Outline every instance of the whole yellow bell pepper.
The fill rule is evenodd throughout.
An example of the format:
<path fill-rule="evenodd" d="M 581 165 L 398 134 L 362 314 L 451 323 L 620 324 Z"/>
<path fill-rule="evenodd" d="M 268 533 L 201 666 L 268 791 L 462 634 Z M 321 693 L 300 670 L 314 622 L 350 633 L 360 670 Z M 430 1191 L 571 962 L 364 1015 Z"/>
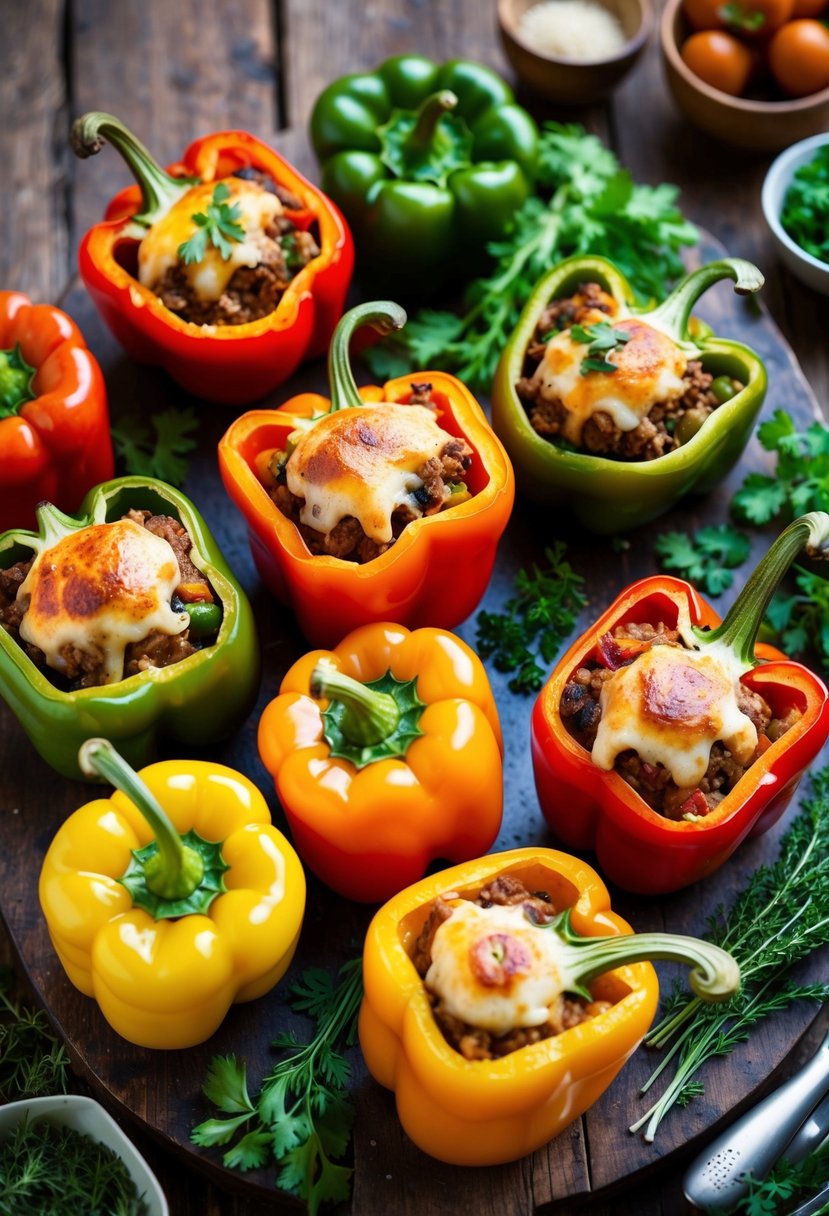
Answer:
<path fill-rule="evenodd" d="M 81 749 L 79 761 L 88 774 L 103 776 L 120 787 L 112 796 L 87 803 L 67 819 L 51 843 L 40 874 L 39 895 L 52 942 L 71 982 L 84 994 L 95 997 L 106 1020 L 125 1039 L 140 1046 L 171 1049 L 194 1046 L 214 1034 L 232 1003 L 251 1000 L 269 991 L 288 968 L 297 944 L 305 906 L 305 877 L 295 850 L 272 824 L 265 799 L 248 779 L 226 766 L 200 761 L 164 761 L 134 773 L 105 740 L 90 740 Z"/>
<path fill-rule="evenodd" d="M 692 964 L 691 984 L 702 999 L 725 1000 L 739 987 L 739 969 L 730 955 L 704 941 L 667 934 L 633 935 L 629 925 L 610 910 L 609 893 L 595 871 L 577 858 L 550 849 L 526 848 L 492 855 L 430 875 L 394 897 L 373 917 L 364 948 L 364 996 L 359 1018 L 359 1039 L 368 1068 L 377 1081 L 394 1092 L 403 1129 L 424 1152 L 455 1165 L 487 1165 L 518 1159 L 546 1143 L 596 1101 L 646 1034 L 657 1006 L 659 983 L 647 958 L 669 958 Z M 609 1009 L 560 1033 L 494 1059 L 467 1059 L 447 1042 L 433 1014 L 428 993 L 410 954 L 436 897 L 454 895 L 474 900 L 483 887 L 503 873 L 519 878 L 531 892 L 544 892 L 562 915 L 538 932 L 556 932 L 560 939 L 562 990 L 584 994 L 611 1004 Z"/>

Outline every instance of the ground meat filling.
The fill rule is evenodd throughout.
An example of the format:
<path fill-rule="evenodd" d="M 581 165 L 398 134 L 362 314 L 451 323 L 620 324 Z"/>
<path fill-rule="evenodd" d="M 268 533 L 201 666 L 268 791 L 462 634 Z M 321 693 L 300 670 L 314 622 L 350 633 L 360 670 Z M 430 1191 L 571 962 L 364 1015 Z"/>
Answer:
<path fill-rule="evenodd" d="M 715 377 L 704 370 L 700 361 L 690 360 L 684 378 L 685 390 L 680 397 L 654 405 L 634 430 L 622 431 L 608 413 L 599 410 L 585 423 L 582 433 L 582 447 L 588 452 L 619 460 L 653 460 L 676 449 L 696 432 L 705 420 L 721 403 L 710 388 Z M 574 325 L 594 321 L 597 308 L 612 318 L 619 306 L 597 283 L 580 284 L 572 297 L 552 301 L 539 318 L 534 335 L 527 349 L 522 377 L 516 385 L 516 391 L 527 411 L 531 424 L 538 434 L 552 440 L 561 434 L 566 417 L 566 409 L 561 400 L 545 397 L 542 385 L 532 377 L 544 357 L 547 342 L 554 334 Z M 733 380 L 732 386 L 736 392 L 744 386 Z"/>
<path fill-rule="evenodd" d="M 73 691 L 102 684 L 104 671 L 103 656 L 74 646 L 65 646 L 59 651 L 66 668 L 63 674 L 47 666 L 43 651 L 20 638 L 19 628 L 27 607 L 27 602 L 17 600 L 17 592 L 27 575 L 34 559 L 19 562 L 0 572 L 0 624 L 22 648 L 33 663 L 64 691 Z M 173 596 L 172 605 L 175 611 L 187 610 L 188 603 L 214 602 L 215 597 L 209 584 L 190 558 L 191 538 L 181 524 L 170 516 L 153 515 L 149 510 L 130 510 L 123 517 L 134 521 L 168 542 L 174 550 L 179 565 L 180 583 Z M 215 635 L 199 639 L 198 645 L 191 642 L 188 629 L 177 635 L 169 635 L 153 630 L 143 639 L 128 645 L 125 652 L 124 678 L 150 668 L 162 668 L 182 660 L 215 640 Z"/>
<path fill-rule="evenodd" d="M 613 767 L 655 812 L 677 821 L 690 817 L 705 816 L 716 808 L 760 755 L 800 719 L 800 714 L 794 707 L 778 718 L 759 694 L 740 683 L 737 692 L 738 709 L 752 720 L 758 734 L 758 747 L 747 765 L 740 764 L 721 741 L 715 742 L 711 748 L 709 765 L 699 786 L 692 789 L 678 787 L 664 765 L 644 762 L 633 749 L 620 753 Z M 602 685 L 614 672 L 592 659 L 575 672 L 564 688 L 560 704 L 560 714 L 568 733 L 588 751 L 592 750 L 602 713 L 600 698 Z M 629 642 L 682 646 L 677 631 L 660 622 L 656 625 L 631 623 L 615 627 L 613 636 L 623 649 Z"/>
<path fill-rule="evenodd" d="M 270 471 L 275 483 L 268 491 L 279 510 L 295 524 L 311 554 L 331 556 L 364 564 L 387 551 L 409 523 L 421 517 L 438 513 L 447 505 L 452 496 L 452 486 L 464 481 L 473 459 L 473 452 L 466 440 L 452 436 L 448 438 L 439 455 L 429 460 L 416 472 L 423 484 L 412 494 L 412 502 L 397 506 L 391 516 L 393 539 L 386 543 L 379 543 L 367 536 L 358 520 L 352 516 L 344 516 L 327 535 L 301 522 L 300 516 L 305 500 L 291 492 L 286 484 L 285 453 L 279 453 L 271 463 Z M 411 384 L 412 393 L 408 400 L 399 404 L 436 408 L 431 384 Z"/>
<path fill-rule="evenodd" d="M 201 325 L 240 325 L 260 319 L 274 311 L 291 281 L 301 269 L 321 252 L 312 232 L 298 229 L 287 215 L 277 216 L 263 232 L 260 242 L 261 252 L 259 263 L 254 267 L 239 267 L 233 274 L 219 300 L 202 300 L 195 292 L 181 263 L 170 267 L 155 286 L 154 291 L 166 307 L 186 321 Z M 267 174 L 252 168 L 237 170 L 234 176 L 259 183 L 265 190 L 279 197 L 284 206 L 292 210 L 302 210 L 303 203 L 289 191 L 273 182 Z"/>
<path fill-rule="evenodd" d="M 435 994 L 428 993 L 436 1021 L 448 1043 L 468 1060 L 490 1060 L 500 1058 L 518 1049 L 554 1036 L 611 1008 L 608 1001 L 589 1002 L 561 994 L 550 1009 L 549 1019 L 543 1024 L 535 1027 L 519 1027 L 502 1036 L 466 1023 L 446 1011 Z M 498 905 L 524 904 L 537 923 L 548 923 L 557 913 L 545 892 L 531 893 L 519 879 L 509 875 L 500 875 L 482 889 L 475 902 L 483 908 Z M 424 979 L 431 964 L 432 945 L 438 928 L 453 912 L 444 898 L 438 897 L 434 902 L 413 949 L 412 960 L 419 975 Z"/>

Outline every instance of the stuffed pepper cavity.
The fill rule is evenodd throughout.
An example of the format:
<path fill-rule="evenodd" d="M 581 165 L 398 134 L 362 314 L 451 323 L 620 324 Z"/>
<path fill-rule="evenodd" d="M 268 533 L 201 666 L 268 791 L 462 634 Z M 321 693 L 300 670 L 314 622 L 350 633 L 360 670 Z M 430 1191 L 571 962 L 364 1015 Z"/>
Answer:
<path fill-rule="evenodd" d="M 538 132 L 534 120 L 514 102 L 512 91 L 496 73 L 474 61 L 454 60 L 441 65 L 409 53 L 386 60 L 373 72 L 346 76 L 330 84 L 317 99 L 310 120 L 311 141 L 322 168 L 322 188 L 339 204 L 354 232 L 360 255 L 360 272 L 376 291 L 388 291 L 404 299 L 422 299 L 436 295 L 454 276 L 469 277 L 481 263 L 488 242 L 502 238 L 514 214 L 530 194 L 536 171 Z"/>
<path fill-rule="evenodd" d="M 754 645 L 766 607 L 786 570 L 805 543 L 812 556 L 825 556 L 829 545 L 829 515 L 813 512 L 790 525 L 770 548 L 723 621 L 682 581 L 660 576 L 643 580 L 626 590 L 562 660 L 537 700 L 532 719 L 533 764 L 542 811 L 556 834 L 571 848 L 594 848 L 607 875 L 625 889 L 656 894 L 677 889 L 715 870 L 749 833 L 765 832 L 782 814 L 803 772 L 829 737 L 829 701 L 822 681 L 802 665 L 780 660 L 760 663 Z"/>
<path fill-rule="evenodd" d="M 329 887 L 348 898 L 365 902 L 381 902 L 422 876 L 430 862 L 441 857 L 457 861 L 484 853 L 494 842 L 501 824 L 503 793 L 500 725 L 485 670 L 475 653 L 454 635 L 438 629 L 410 630 L 388 623 L 365 626 L 349 635 L 331 652 L 315 651 L 301 658 L 286 674 L 277 697 L 265 708 L 258 729 L 260 758 L 272 775 L 300 857 Z"/>
<path fill-rule="evenodd" d="M 363 323 L 385 331 L 403 326 L 406 314 L 390 301 L 361 305 L 347 313 L 337 329 L 329 351 L 330 402 L 312 393 L 291 399 L 278 410 L 248 412 L 230 426 L 219 446 L 219 464 L 226 489 L 248 519 L 253 556 L 265 582 L 277 596 L 290 602 L 308 639 L 326 646 L 365 622 L 395 619 L 406 625 L 454 626 L 472 611 L 483 593 L 493 565 L 497 543 L 506 525 L 514 495 L 511 468 L 479 405 L 459 382 L 445 374 L 427 372 L 358 391 L 349 362 L 349 339 Z"/>
<path fill-rule="evenodd" d="M 90 487 L 113 476 L 113 460 L 106 390 L 101 371 L 74 322 L 63 311 L 44 304 L 34 305 L 22 292 L 0 291 L 0 533 L 13 527 L 34 528 L 36 504 L 47 499 L 66 511 L 74 511 Z"/>
<path fill-rule="evenodd" d="M 79 517 L 69 517 L 47 503 L 38 507 L 39 532 L 8 531 L 0 540 L 0 689 L 42 757 L 67 776 L 77 777 L 77 748 L 92 728 L 107 730 L 137 764 L 148 758 L 159 730 L 201 746 L 231 731 L 248 709 L 258 685 L 258 652 L 250 607 L 191 503 L 171 487 L 149 478 L 129 477 L 96 486 L 82 503 Z"/>
<path fill-rule="evenodd" d="M 165 172 L 136 138 L 114 116 L 94 111 L 75 121 L 72 134 L 73 149 L 81 158 L 97 153 L 106 139 L 119 151 L 136 177 L 139 186 L 123 192 L 111 203 L 105 220 L 85 236 L 79 252 L 81 274 L 103 316 L 128 351 L 139 360 L 161 364 L 182 386 L 208 399 L 234 403 L 252 400 L 282 382 L 305 356 L 324 351 L 342 309 L 354 259 L 350 238 L 336 207 L 268 147 L 244 132 L 219 133 L 195 142 L 171 172 Z"/>
<path fill-rule="evenodd" d="M 78 763 L 89 778 L 105 779 L 117 787 L 115 795 L 83 805 L 61 826 L 45 856 L 39 887 L 40 902 L 55 950 L 71 982 L 86 995 L 94 997 L 112 1029 L 130 1042 L 150 1048 L 177 1049 L 202 1043 L 217 1029 L 232 1003 L 249 1001 L 271 990 L 288 967 L 297 945 L 306 900 L 303 868 L 287 840 L 272 826 L 264 798 L 247 778 L 225 766 L 199 761 L 165 761 L 134 773 L 106 739 L 89 739 L 81 749 Z"/>
<path fill-rule="evenodd" d="M 632 290 L 612 264 L 599 257 L 574 257 L 563 262 L 542 279 L 526 307 L 497 369 L 493 393 L 493 423 L 517 466 L 521 489 L 538 502 L 565 501 L 587 528 L 602 533 L 636 526 L 657 517 L 688 491 L 706 492 L 726 473 L 744 448 L 765 395 L 766 377 L 760 358 L 739 343 L 716 339 L 689 314 L 702 291 L 723 278 L 732 278 L 739 293 L 758 291 L 764 279 L 752 264 L 731 258 L 713 262 L 687 275 L 661 304 L 647 312 L 632 308 Z"/>
<path fill-rule="evenodd" d="M 573 856 L 547 849 L 521 849 L 485 857 L 426 878 L 393 898 L 376 915 L 368 931 L 364 953 L 364 996 L 359 1023 L 360 1043 L 372 1076 L 394 1092 L 403 1129 L 423 1151 L 459 1166 L 493 1164 L 525 1156 L 559 1133 L 600 1096 L 647 1032 L 659 998 L 656 977 L 647 960 L 672 959 L 692 966 L 691 985 L 702 1000 L 728 1000 L 739 988 L 739 969 L 730 954 L 697 939 L 665 934 L 636 934 L 611 910 L 608 892 L 596 872 Z"/>

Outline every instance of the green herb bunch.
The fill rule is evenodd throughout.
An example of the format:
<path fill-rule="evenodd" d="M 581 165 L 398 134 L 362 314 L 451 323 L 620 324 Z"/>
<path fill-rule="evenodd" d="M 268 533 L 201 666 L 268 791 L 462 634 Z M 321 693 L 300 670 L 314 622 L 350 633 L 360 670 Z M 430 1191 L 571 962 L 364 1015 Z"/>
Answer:
<path fill-rule="evenodd" d="M 823 1146 L 799 1162 L 790 1163 L 783 1157 L 763 1180 L 747 1177 L 747 1192 L 730 1211 L 730 1216 L 783 1216 L 808 1200 L 829 1182 L 829 1146 Z M 826 1205 L 817 1210 L 813 1216 L 821 1216 L 829 1210 L 829 1200 Z M 722 1216 L 727 1216 L 722 1209 Z"/>
<path fill-rule="evenodd" d="M 780 516 L 787 522 L 810 511 L 817 510 L 829 511 L 829 428 L 816 420 L 804 431 L 797 431 L 791 417 L 783 409 L 777 409 L 771 418 L 758 428 L 758 437 L 764 449 L 777 455 L 777 463 L 774 477 L 758 473 L 749 473 L 732 500 L 732 510 L 739 519 L 755 525 L 763 525 Z"/>
<path fill-rule="evenodd" d="M 783 228 L 803 250 L 821 261 L 829 262 L 829 143 L 817 149 L 815 156 L 807 163 L 796 170 L 785 196 L 780 218 Z"/>
<path fill-rule="evenodd" d="M 829 998 L 829 983 L 800 985 L 788 978 L 792 965 L 829 942 L 829 766 L 812 777 L 811 795 L 781 842 L 779 857 L 774 864 L 757 868 L 727 914 L 720 907 L 709 922 L 707 938 L 730 952 L 741 966 L 742 986 L 738 995 L 722 1005 L 705 1004 L 697 998 L 687 1000 L 687 993 L 677 985 L 660 1021 L 645 1040 L 649 1046 L 669 1049 L 642 1089 L 645 1093 L 670 1065 L 674 1074 L 660 1098 L 629 1130 L 645 1129 L 645 1139 L 652 1142 L 663 1119 L 674 1105 L 685 1105 L 704 1088 L 695 1078 L 699 1069 L 709 1060 L 729 1054 L 737 1044 L 748 1039 L 751 1026 L 800 999 L 823 1001 Z"/>
<path fill-rule="evenodd" d="M 588 602 L 582 589 L 584 581 L 566 559 L 566 545 L 560 540 L 544 550 L 547 566 L 532 565 L 530 569 L 519 571 L 514 581 L 515 595 L 508 600 L 502 613 L 480 612 L 477 619 L 477 648 L 483 658 L 492 657 L 497 671 L 517 672 L 509 684 L 510 691 L 527 693 L 537 691 L 542 687 L 549 668 L 575 623 L 579 612 Z M 539 656 L 544 661 L 544 668 L 538 663 Z"/>
<path fill-rule="evenodd" d="M 11 968 L 0 968 L 0 1101 L 9 1102 L 24 1098 L 67 1092 L 69 1060 L 64 1047 L 50 1029 L 44 1011 L 27 1008 L 11 999 L 11 988 L 13 980 Z"/>
<path fill-rule="evenodd" d="M 157 478 L 177 487 L 182 485 L 187 474 L 189 453 L 197 447 L 197 441 L 193 434 L 199 426 L 198 415 L 192 407 L 181 409 L 171 407 L 166 410 L 150 416 L 151 431 L 140 416 L 131 414 L 123 417 L 112 425 L 112 436 L 115 452 L 122 462 L 126 473 Z"/>
<path fill-rule="evenodd" d="M 263 1081 L 257 1098 L 249 1097 L 246 1063 L 233 1056 L 215 1056 L 211 1063 L 202 1092 L 229 1118 L 210 1118 L 192 1131 L 192 1142 L 204 1147 L 229 1144 L 240 1131 L 243 1135 L 223 1154 L 224 1165 L 244 1171 L 274 1162 L 280 1166 L 276 1182 L 282 1189 L 306 1199 L 310 1216 L 315 1216 L 322 1202 L 341 1202 L 349 1199 L 351 1168 L 336 1162 L 348 1152 L 354 1110 L 347 1093 L 351 1068 L 341 1051 L 355 1042 L 357 1010 L 362 996 L 361 959 L 355 959 L 341 967 L 339 983 L 334 984 L 327 973 L 315 967 L 304 972 L 301 981 L 290 988 L 292 1009 L 310 1016 L 316 1024 L 314 1038 L 307 1044 L 299 1044 L 293 1032 L 281 1033 L 272 1045 L 286 1054 Z"/>
<path fill-rule="evenodd" d="M 692 535 L 676 531 L 664 533 L 656 538 L 654 549 L 662 567 L 676 572 L 712 596 L 719 596 L 733 584 L 732 570 L 746 560 L 750 551 L 750 539 L 745 533 L 724 524 L 704 527 Z"/>
<path fill-rule="evenodd" d="M 669 185 L 651 186 L 636 184 L 611 151 L 581 126 L 546 123 L 541 137 L 538 188 L 543 197 L 533 196 L 517 211 L 508 236 L 488 247 L 495 263 L 490 276 L 473 281 L 466 292 L 463 313 L 421 309 L 404 330 L 365 352 L 364 358 L 375 375 L 385 378 L 404 374 L 414 368 L 432 367 L 449 370 L 475 389 L 488 390 L 499 356 L 540 276 L 565 257 L 587 253 L 609 257 L 629 280 L 640 299 L 662 298 L 683 270 L 679 250 L 698 241 L 698 233 L 676 206 L 677 189 Z"/>

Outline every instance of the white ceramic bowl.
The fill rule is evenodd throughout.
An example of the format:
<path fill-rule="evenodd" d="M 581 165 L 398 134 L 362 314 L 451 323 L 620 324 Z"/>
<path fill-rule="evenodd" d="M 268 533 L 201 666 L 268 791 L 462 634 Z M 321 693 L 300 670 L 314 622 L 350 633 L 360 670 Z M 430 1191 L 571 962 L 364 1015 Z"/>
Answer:
<path fill-rule="evenodd" d="M 105 1145 L 122 1160 L 139 1193 L 143 1195 L 150 1216 L 169 1216 L 168 1204 L 157 1180 L 148 1165 L 118 1125 L 100 1104 L 90 1098 L 79 1095 L 61 1095 L 28 1099 L 0 1106 L 0 1139 L 4 1138 L 27 1114 L 32 1122 L 43 1119 L 70 1127 Z"/>
<path fill-rule="evenodd" d="M 785 195 L 797 169 L 812 160 L 819 148 L 829 143 L 829 133 L 823 133 L 797 142 L 780 154 L 774 161 L 767 172 L 762 189 L 761 200 L 763 214 L 772 236 L 780 258 L 791 272 L 806 285 L 823 294 L 829 295 L 829 264 L 814 257 L 799 246 L 783 229 L 780 218 Z"/>

